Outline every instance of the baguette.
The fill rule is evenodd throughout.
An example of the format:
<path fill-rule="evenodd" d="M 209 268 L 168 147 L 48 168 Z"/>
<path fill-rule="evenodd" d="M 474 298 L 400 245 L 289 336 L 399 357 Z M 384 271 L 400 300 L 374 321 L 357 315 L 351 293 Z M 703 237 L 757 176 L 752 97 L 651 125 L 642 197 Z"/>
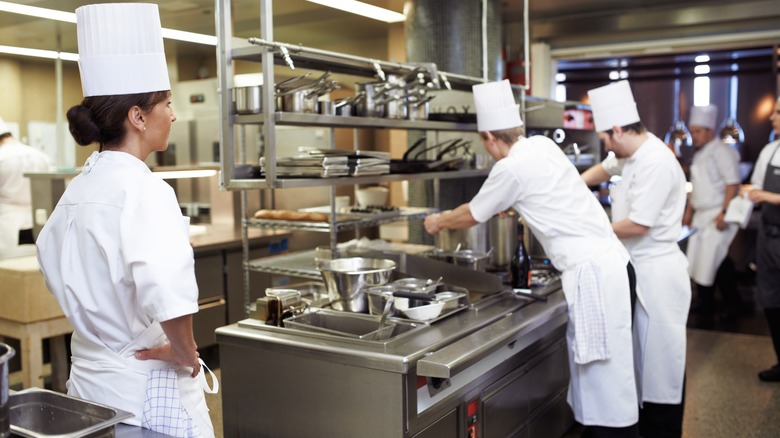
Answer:
<path fill-rule="evenodd" d="M 287 210 L 259 210 L 253 215 L 257 219 L 268 219 L 294 221 L 317 222 L 327 222 L 330 216 L 324 213 L 302 212 Z"/>

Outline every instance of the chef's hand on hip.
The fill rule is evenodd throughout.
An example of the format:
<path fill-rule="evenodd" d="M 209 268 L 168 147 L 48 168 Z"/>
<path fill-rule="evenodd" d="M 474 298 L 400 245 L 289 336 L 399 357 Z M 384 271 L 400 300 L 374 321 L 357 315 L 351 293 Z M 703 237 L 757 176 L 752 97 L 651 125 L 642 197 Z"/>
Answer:
<path fill-rule="evenodd" d="M 171 344 L 167 344 L 161 347 L 149 349 L 139 350 L 134 355 L 137 360 L 160 360 L 177 364 L 177 365 L 189 367 L 193 368 L 192 377 L 196 377 L 200 371 L 199 354 L 197 350 L 195 350 L 190 354 L 179 352 L 178 354 Z"/>
<path fill-rule="evenodd" d="M 426 230 L 429 234 L 434 235 L 438 233 L 441 229 L 438 223 L 441 215 L 439 213 L 435 213 L 427 216 L 424 221 L 424 226 Z"/>

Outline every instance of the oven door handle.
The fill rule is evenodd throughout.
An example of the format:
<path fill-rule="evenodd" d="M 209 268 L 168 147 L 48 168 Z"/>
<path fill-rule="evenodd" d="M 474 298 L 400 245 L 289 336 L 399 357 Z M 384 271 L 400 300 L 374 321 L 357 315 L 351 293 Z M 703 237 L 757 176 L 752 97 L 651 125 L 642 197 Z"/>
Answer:
<path fill-rule="evenodd" d="M 542 337 L 548 332 L 567 323 L 567 308 L 563 292 L 549 294 L 547 303 L 538 303 L 539 305 L 522 308 L 498 321 L 483 328 L 443 348 L 424 357 L 417 362 L 417 376 L 448 379 L 493 352 L 505 346 L 516 349 L 520 351 Z M 536 330 L 544 327 L 550 330 Z M 544 310 L 540 312 L 542 305 Z"/>

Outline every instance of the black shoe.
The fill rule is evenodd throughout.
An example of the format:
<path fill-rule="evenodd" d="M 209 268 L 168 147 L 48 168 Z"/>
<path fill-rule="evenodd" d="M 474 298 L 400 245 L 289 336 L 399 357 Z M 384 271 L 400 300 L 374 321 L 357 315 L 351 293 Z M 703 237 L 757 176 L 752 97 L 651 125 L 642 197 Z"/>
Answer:
<path fill-rule="evenodd" d="M 770 382 L 780 382 L 780 364 L 778 364 L 769 369 L 759 372 L 758 376 L 761 381 Z"/>

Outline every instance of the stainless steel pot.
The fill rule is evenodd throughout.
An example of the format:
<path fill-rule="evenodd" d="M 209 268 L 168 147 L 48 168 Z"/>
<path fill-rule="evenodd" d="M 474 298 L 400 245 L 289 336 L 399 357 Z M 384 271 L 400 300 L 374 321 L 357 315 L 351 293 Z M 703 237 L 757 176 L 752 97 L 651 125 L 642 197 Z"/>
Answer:
<path fill-rule="evenodd" d="M 362 117 L 384 117 L 385 111 L 384 99 L 387 89 L 387 84 L 384 82 L 365 82 L 356 84 L 356 90 L 357 94 L 355 102 L 355 115 Z"/>
<path fill-rule="evenodd" d="M 466 249 L 473 250 L 478 252 L 487 253 L 490 247 L 489 238 L 489 228 L 487 223 L 481 223 L 466 229 L 448 229 L 442 230 L 434 237 L 435 247 L 440 249 L 452 251 Z"/>
<path fill-rule="evenodd" d="M 325 286 L 334 309 L 365 313 L 367 309 L 367 302 L 363 288 L 383 285 L 388 282 L 396 265 L 394 261 L 386 259 L 378 259 L 355 257 L 321 261 L 318 267 L 324 280 Z"/>
<path fill-rule="evenodd" d="M 280 102 L 279 109 L 286 112 L 305 113 L 317 113 L 318 109 L 317 104 L 317 95 L 312 93 L 310 89 L 301 89 L 303 90 L 292 91 L 279 96 Z"/>
<path fill-rule="evenodd" d="M 407 119 L 407 107 L 402 96 L 389 97 L 384 104 L 385 106 L 385 117 L 392 119 Z"/>
<path fill-rule="evenodd" d="M 262 112 L 261 95 L 261 86 L 259 85 L 252 86 L 238 87 L 233 89 L 233 95 L 234 109 L 237 114 L 254 114 Z"/>
<path fill-rule="evenodd" d="M 495 216 L 488 221 L 488 225 L 489 241 L 493 251 L 489 261 L 489 265 L 494 268 L 501 270 L 508 268 L 511 263 L 512 256 L 518 240 L 518 216 L 513 210 Z"/>
<path fill-rule="evenodd" d="M 451 255 L 454 265 L 477 271 L 485 271 L 487 267 L 491 254 L 491 252 L 485 253 L 469 250 L 461 250 L 455 252 Z"/>
<path fill-rule="evenodd" d="M 430 104 L 429 103 L 435 96 L 431 95 L 425 97 L 420 100 L 414 101 L 409 101 L 407 104 L 408 110 L 407 108 L 408 120 L 427 120 L 429 115 Z"/>
<path fill-rule="evenodd" d="M 15 350 L 6 344 L 0 343 L 0 438 L 5 438 L 10 436 L 9 396 L 9 382 L 8 378 L 9 372 L 9 360 L 15 356 Z"/>

